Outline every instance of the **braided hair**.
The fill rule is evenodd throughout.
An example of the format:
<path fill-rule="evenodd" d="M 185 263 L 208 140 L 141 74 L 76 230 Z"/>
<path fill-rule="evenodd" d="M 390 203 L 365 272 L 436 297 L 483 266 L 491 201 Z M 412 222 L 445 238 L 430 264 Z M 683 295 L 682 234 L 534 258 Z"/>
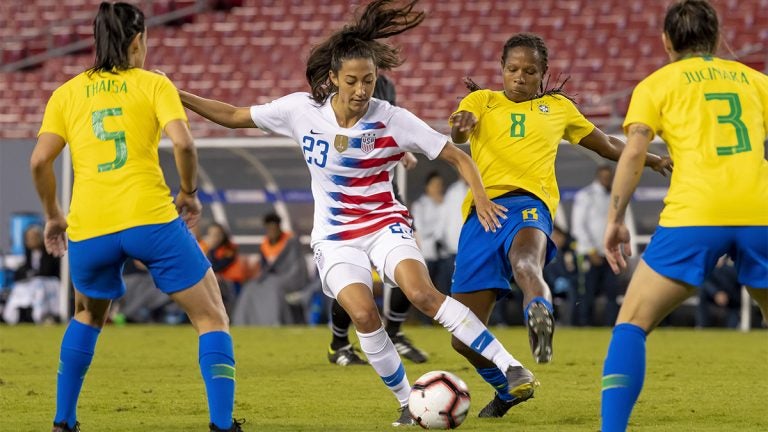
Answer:
<path fill-rule="evenodd" d="M 413 9 L 418 0 L 412 0 L 399 7 L 392 6 L 392 0 L 373 0 L 364 10 L 354 23 L 346 25 L 311 50 L 306 69 L 306 77 L 311 89 L 312 100 L 320 104 L 324 103 L 330 95 L 338 90 L 329 77 L 329 70 L 338 73 L 344 60 L 355 59 L 371 59 L 377 69 L 390 70 L 402 64 L 404 60 L 399 56 L 399 49 L 377 40 L 387 38 L 404 32 L 421 24 L 426 14 L 422 11 L 414 11 Z"/>

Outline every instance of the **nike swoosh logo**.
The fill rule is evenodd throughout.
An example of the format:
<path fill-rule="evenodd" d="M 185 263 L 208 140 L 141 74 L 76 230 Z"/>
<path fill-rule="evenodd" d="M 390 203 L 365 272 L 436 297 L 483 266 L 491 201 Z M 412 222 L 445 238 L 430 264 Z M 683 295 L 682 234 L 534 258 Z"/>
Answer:
<path fill-rule="evenodd" d="M 311 134 L 316 135 L 322 134 L 322 132 L 317 132 L 312 129 L 310 131 Z"/>
<path fill-rule="evenodd" d="M 496 106 L 487 105 L 487 109 L 494 109 Z"/>

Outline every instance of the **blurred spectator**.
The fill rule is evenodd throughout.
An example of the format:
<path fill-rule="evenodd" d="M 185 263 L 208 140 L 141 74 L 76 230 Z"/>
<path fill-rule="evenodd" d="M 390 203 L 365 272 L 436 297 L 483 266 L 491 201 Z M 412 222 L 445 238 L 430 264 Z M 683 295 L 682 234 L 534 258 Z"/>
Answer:
<path fill-rule="evenodd" d="M 438 236 L 444 257 L 441 260 L 435 283 L 438 288 L 442 291 L 444 286 L 446 294 L 450 292 L 461 230 L 464 221 L 461 210 L 462 204 L 467 194 L 468 186 L 466 182 L 460 177 L 456 181 L 449 186 L 445 193 L 443 203 L 440 210 L 441 214 L 438 226 L 440 230 Z"/>
<path fill-rule="evenodd" d="M 442 216 L 441 209 L 444 199 L 445 186 L 443 177 L 436 171 L 432 171 L 426 176 L 424 193 L 412 204 L 411 209 L 414 220 L 415 233 L 426 262 L 430 277 L 438 290 L 446 294 L 450 291 L 450 286 L 441 286 L 437 284 L 437 275 L 440 270 L 441 258 L 445 256 L 444 246 L 441 242 Z"/>
<path fill-rule="evenodd" d="M 123 273 L 123 278 L 126 288 L 125 294 L 116 302 L 115 315 L 112 320 L 117 323 L 126 321 L 133 323 L 163 322 L 164 317 L 164 308 L 173 302 L 168 295 L 157 289 L 151 276 L 146 267 L 138 260 L 130 259 L 125 262 Z"/>
<path fill-rule="evenodd" d="M 44 248 L 42 227 L 38 225 L 32 225 L 24 232 L 24 263 L 14 272 L 14 285 L 3 310 L 3 318 L 6 323 L 15 324 L 19 322 L 23 314 L 31 312 L 31 320 L 39 324 L 48 319 L 58 320 L 60 275 L 60 259 L 48 253 Z"/>
<path fill-rule="evenodd" d="M 543 269 L 543 276 L 553 295 L 553 301 L 556 311 L 556 318 L 563 323 L 572 324 L 574 319 L 573 313 L 576 301 L 579 281 L 578 260 L 574 249 L 575 243 L 573 239 L 565 229 L 555 224 L 550 237 L 557 247 L 556 257 Z"/>
<path fill-rule="evenodd" d="M 577 325 L 613 325 L 616 319 L 619 307 L 617 300 L 620 285 L 617 277 L 610 268 L 605 258 L 602 239 L 605 230 L 610 199 L 610 191 L 613 178 L 613 169 L 609 166 L 604 165 L 597 168 L 594 182 L 577 192 L 574 199 L 572 214 L 571 232 L 577 243 L 576 249 L 581 261 L 584 274 L 584 283 L 583 290 L 579 290 L 573 323 Z M 605 308 L 601 318 L 597 322 L 593 322 L 592 317 L 595 299 L 600 294 L 604 294 L 606 301 Z"/>
<path fill-rule="evenodd" d="M 282 231 L 280 218 L 276 213 L 270 213 L 263 218 L 266 232 L 265 241 L 260 245 L 261 259 L 255 278 L 245 283 L 237 302 L 232 319 L 233 325 L 262 325 L 305 324 L 304 305 L 304 298 L 293 294 L 304 289 L 308 281 L 307 266 L 298 240 L 290 233 Z M 289 303 L 288 299 L 297 299 Z"/>
<path fill-rule="evenodd" d="M 205 236 L 199 240 L 200 247 L 206 255 L 211 264 L 212 269 L 216 275 L 221 291 L 223 301 L 228 314 L 231 318 L 236 296 L 236 284 L 242 283 L 245 279 L 246 274 L 244 265 L 238 254 L 238 248 L 231 240 L 230 234 L 223 225 L 215 222 L 208 226 Z"/>
<path fill-rule="evenodd" d="M 722 256 L 710 274 L 699 288 L 699 301 L 696 314 L 696 327 L 708 327 L 713 326 L 712 315 L 724 316 L 724 325 L 729 328 L 738 328 L 740 321 L 741 295 L 741 285 L 738 281 L 737 272 L 731 260 L 726 256 Z"/>

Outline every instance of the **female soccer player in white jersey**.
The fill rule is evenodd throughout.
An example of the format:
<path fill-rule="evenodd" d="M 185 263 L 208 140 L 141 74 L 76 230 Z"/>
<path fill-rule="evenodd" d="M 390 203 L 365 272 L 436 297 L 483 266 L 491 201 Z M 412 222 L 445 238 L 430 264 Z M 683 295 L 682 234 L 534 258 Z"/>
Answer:
<path fill-rule="evenodd" d="M 613 332 L 603 370 L 601 415 L 603 432 L 623 432 L 643 386 L 645 371 L 645 338 L 664 317 L 691 295 L 715 266 L 721 255 L 728 254 L 734 258 L 739 280 L 759 304 L 764 318 L 768 316 L 768 163 L 764 157 L 768 125 L 768 76 L 739 63 L 714 57 L 719 39 L 719 25 L 716 10 L 705 0 L 683 0 L 670 5 L 664 21 L 663 42 L 671 62 L 640 82 L 634 90 L 624 124 L 629 141 L 620 158 L 612 188 L 612 195 L 604 241 L 607 260 L 616 273 L 627 266 L 620 246 L 628 255 L 629 234 L 624 223 L 625 208 L 640 179 L 643 154 L 656 133 L 664 139 L 676 166 L 658 226 L 632 277 Z M 722 430 L 736 429 L 733 425 Z"/>
<path fill-rule="evenodd" d="M 437 291 L 429 279 L 423 257 L 413 238 L 409 213 L 404 205 L 394 199 L 390 178 L 393 168 L 406 151 L 421 152 L 431 159 L 440 158 L 455 166 L 474 192 L 478 212 L 485 230 L 495 230 L 506 209 L 488 200 L 476 167 L 468 156 L 408 111 L 371 97 L 379 69 L 392 69 L 402 63 L 396 49 L 377 40 L 399 34 L 419 24 L 424 18 L 423 12 L 413 10 L 416 0 L 399 7 L 392 6 L 390 0 L 375 0 L 367 6 L 358 20 L 337 31 L 311 51 L 306 72 L 312 93 L 294 93 L 264 105 L 240 108 L 180 91 L 184 105 L 212 121 L 231 128 L 256 127 L 295 139 L 303 149 L 304 158 L 311 173 L 315 209 L 312 246 L 325 293 L 337 299 L 352 318 L 359 337 L 361 348 L 374 368 L 400 402 L 402 412 L 395 424 L 413 424 L 406 408 L 410 386 L 397 351 L 385 331 L 371 292 L 372 279 L 369 261 L 375 265 L 379 273 L 399 286 L 418 309 L 439 322 L 457 338 L 505 371 L 511 392 L 527 397 L 534 392 L 534 376 L 508 353 L 499 342 L 467 307 Z"/>
<path fill-rule="evenodd" d="M 131 4 L 103 2 L 93 22 L 97 58 L 93 67 L 79 74 L 58 88 L 48 101 L 38 139 L 30 163 L 34 180 L 46 215 L 45 244 L 48 251 L 60 257 L 68 247 L 72 281 L 75 289 L 75 313 L 63 336 L 57 379 L 57 396 L 53 432 L 79 432 L 76 410 L 77 401 L 111 302 L 126 291 L 121 275 L 124 262 L 130 258 L 138 259 L 148 267 L 156 286 L 184 308 L 199 335 L 199 363 L 207 391 L 210 416 L 210 431 L 241 432 L 240 423 L 232 420 L 235 383 L 235 361 L 227 317 L 213 271 L 184 222 L 193 227 L 199 218 L 202 206 L 196 195 L 197 156 L 185 113 L 176 89 L 168 79 L 143 69 L 147 51 L 146 27 L 143 12 Z M 52 164 L 67 143 L 70 147 L 75 178 L 70 212 L 66 220 L 56 200 L 56 180 Z M 182 189 L 173 201 L 158 162 L 158 146 L 162 129 L 171 138 Z"/>

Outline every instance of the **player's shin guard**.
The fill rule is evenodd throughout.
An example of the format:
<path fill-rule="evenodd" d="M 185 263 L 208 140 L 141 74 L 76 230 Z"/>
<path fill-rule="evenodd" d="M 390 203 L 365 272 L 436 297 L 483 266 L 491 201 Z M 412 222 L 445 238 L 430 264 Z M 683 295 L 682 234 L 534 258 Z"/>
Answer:
<path fill-rule="evenodd" d="M 101 330 L 71 319 L 64 335 L 61 346 L 59 367 L 57 378 L 57 391 L 56 412 L 54 423 L 66 422 L 69 427 L 74 427 L 76 420 L 76 406 L 85 376 L 93 358 L 96 343 Z"/>
<path fill-rule="evenodd" d="M 631 412 L 643 386 L 645 370 L 645 359 L 646 353 L 645 346 L 646 334 L 643 329 L 633 324 L 625 323 L 617 325 L 614 329 L 603 370 L 602 385 L 602 401 L 601 408 L 602 432 L 622 432 L 626 430 Z"/>
<path fill-rule="evenodd" d="M 447 297 L 434 318 L 458 339 L 473 350 L 494 363 L 501 371 L 505 371 L 511 366 L 522 366 L 501 344 L 490 332 L 484 324 L 464 305 L 451 297 Z"/>
<path fill-rule="evenodd" d="M 489 384 L 493 387 L 500 399 L 504 401 L 510 401 L 515 398 L 509 393 L 510 391 L 509 384 L 505 373 L 496 367 L 492 367 L 488 368 L 477 368 L 476 370 L 481 377 Z"/>
<path fill-rule="evenodd" d="M 410 386 L 401 360 L 392 342 L 382 327 L 375 331 L 370 333 L 363 333 L 357 332 L 362 350 L 366 355 L 369 362 L 374 368 L 384 382 L 395 395 L 402 407 L 407 404 L 410 393 Z"/>
<path fill-rule="evenodd" d="M 232 426 L 235 383 L 235 366 L 232 337 L 224 331 L 214 331 L 200 335 L 199 340 L 199 364 L 205 384 L 208 402 L 210 419 L 211 423 L 220 429 L 227 430 Z"/>

